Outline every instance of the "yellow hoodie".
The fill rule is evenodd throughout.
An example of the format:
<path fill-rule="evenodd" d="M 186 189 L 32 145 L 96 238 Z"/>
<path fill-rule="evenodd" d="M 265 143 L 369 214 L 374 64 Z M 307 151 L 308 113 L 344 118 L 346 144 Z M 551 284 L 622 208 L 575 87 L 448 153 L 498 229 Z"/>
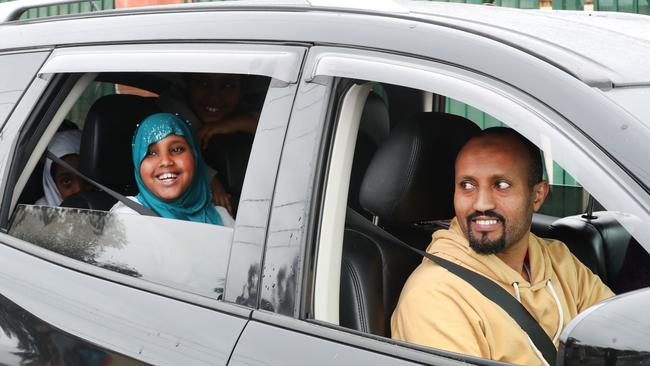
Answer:
<path fill-rule="evenodd" d="M 527 335 L 503 309 L 489 300 L 468 283 L 425 258 L 407 280 L 391 320 L 392 338 L 464 354 L 522 365 L 546 365 L 545 361 L 529 340 Z M 447 230 L 440 230 L 434 233 L 432 242 L 427 249 L 428 253 L 439 256 L 477 272 L 493 280 L 517 298 L 538 322 L 558 347 L 559 335 L 569 321 L 589 306 L 614 295 L 606 285 L 574 256 L 562 242 L 540 238 L 530 233 L 528 256 L 532 281 L 528 282 L 518 273 L 494 255 L 479 255 L 471 249 L 455 218 Z"/>

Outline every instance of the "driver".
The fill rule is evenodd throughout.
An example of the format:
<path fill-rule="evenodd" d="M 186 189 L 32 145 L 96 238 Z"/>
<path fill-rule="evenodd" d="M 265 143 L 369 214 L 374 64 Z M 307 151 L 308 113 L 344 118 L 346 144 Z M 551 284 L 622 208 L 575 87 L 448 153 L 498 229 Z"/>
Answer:
<path fill-rule="evenodd" d="M 539 238 L 530 232 L 533 213 L 539 210 L 549 191 L 549 183 L 542 178 L 542 160 L 538 148 L 512 129 L 500 127 L 483 130 L 482 134 L 469 140 L 459 153 L 455 166 L 455 185 L 454 204 L 456 216 L 448 229 L 436 231 L 426 252 L 439 256 L 487 277 L 501 286 L 519 301 L 538 322 L 557 347 L 560 334 L 569 321 L 588 307 L 614 295 L 607 286 L 575 257 L 562 242 Z M 522 365 L 545 365 L 545 360 L 526 334 L 504 309 L 489 300 L 470 284 L 425 258 L 407 280 L 391 320 L 393 338 L 454 352 Z"/>

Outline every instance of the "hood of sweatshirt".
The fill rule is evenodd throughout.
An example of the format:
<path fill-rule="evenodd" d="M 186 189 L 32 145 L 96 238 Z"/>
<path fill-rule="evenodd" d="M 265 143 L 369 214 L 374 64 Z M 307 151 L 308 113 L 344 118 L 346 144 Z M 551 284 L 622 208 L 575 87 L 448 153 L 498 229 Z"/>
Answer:
<path fill-rule="evenodd" d="M 528 257 L 531 281 L 528 281 L 494 254 L 486 255 L 477 253 L 471 249 L 455 217 L 447 230 L 439 230 L 434 233 L 432 242 L 427 249 L 428 253 L 443 257 L 483 275 L 499 283 L 508 290 L 512 290 L 513 283 L 517 283 L 520 288 L 528 288 L 532 291 L 536 291 L 545 287 L 552 274 L 552 268 L 548 254 L 544 255 L 542 251 L 546 250 L 541 239 L 529 232 Z"/>

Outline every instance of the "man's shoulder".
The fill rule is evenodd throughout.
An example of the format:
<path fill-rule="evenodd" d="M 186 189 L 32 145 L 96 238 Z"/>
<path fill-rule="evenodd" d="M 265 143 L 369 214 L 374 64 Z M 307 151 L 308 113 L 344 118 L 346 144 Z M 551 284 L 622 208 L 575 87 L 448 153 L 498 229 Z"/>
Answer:
<path fill-rule="evenodd" d="M 563 242 L 559 240 L 550 238 L 545 238 L 539 237 L 531 233 L 537 240 L 543 248 L 552 258 L 560 259 L 565 258 L 571 253 L 567 245 Z"/>
<path fill-rule="evenodd" d="M 402 296 L 417 296 L 424 295 L 444 297 L 450 295 L 461 294 L 469 290 L 475 290 L 468 283 L 446 269 L 434 263 L 427 259 L 425 259 L 411 274 L 403 288 L 402 292 Z M 443 255 L 440 256 L 459 265 L 464 265 L 453 258 L 448 258 Z"/>

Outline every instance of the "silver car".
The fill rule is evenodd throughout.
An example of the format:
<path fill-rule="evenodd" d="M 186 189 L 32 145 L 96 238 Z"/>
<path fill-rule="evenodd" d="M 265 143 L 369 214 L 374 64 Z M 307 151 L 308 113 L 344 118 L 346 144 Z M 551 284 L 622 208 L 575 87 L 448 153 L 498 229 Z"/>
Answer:
<path fill-rule="evenodd" d="M 390 339 L 390 319 L 406 277 L 423 259 L 407 247 L 426 248 L 433 231 L 446 226 L 453 215 L 454 120 L 468 120 L 482 128 L 501 124 L 515 129 L 543 150 L 546 176 L 553 185 L 552 197 L 533 221 L 533 232 L 564 241 L 574 254 L 619 295 L 591 308 L 572 321 L 562 333 L 557 365 L 646 364 L 650 358 L 650 322 L 645 312 L 650 304 L 650 279 L 650 18 L 646 16 L 600 12 L 530 11 L 479 5 L 410 1 L 260 1 L 199 3 L 116 10 L 20 21 L 26 9 L 57 4 L 63 1 L 18 0 L 0 5 L 0 327 L 0 363 L 46 365 L 348 365 L 497 365 L 502 363 Z M 238 100 L 227 117 L 248 117 L 257 122 L 253 131 L 228 130 L 208 140 L 202 153 L 229 197 L 235 227 L 215 226 L 160 217 L 109 213 L 116 202 L 137 194 L 131 151 L 132 132 L 144 117 L 160 111 L 175 113 L 197 126 L 224 108 L 214 80 L 236 79 L 219 85 Z M 62 196 L 60 205 L 43 204 L 53 137 L 63 130 L 79 130 L 78 163 L 72 178 L 83 176 L 83 188 Z"/>

